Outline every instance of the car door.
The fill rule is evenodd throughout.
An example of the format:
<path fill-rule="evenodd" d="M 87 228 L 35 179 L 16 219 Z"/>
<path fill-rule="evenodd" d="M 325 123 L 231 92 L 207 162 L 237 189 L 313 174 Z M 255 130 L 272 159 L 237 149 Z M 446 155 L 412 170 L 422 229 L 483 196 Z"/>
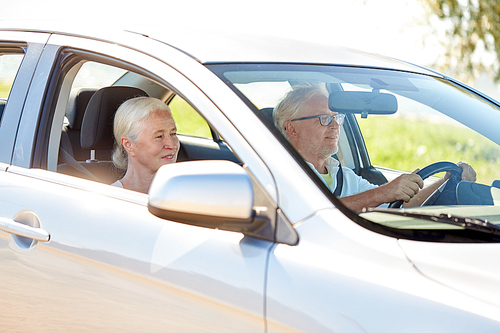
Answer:
<path fill-rule="evenodd" d="M 65 105 L 68 98 L 73 67 L 86 60 L 101 61 L 137 71 L 154 78 L 160 84 L 174 88 L 226 138 L 250 170 L 259 170 L 254 154 L 206 95 L 182 75 L 152 56 L 111 43 L 77 37 L 53 35 L 43 53 L 28 94 L 13 149 L 13 165 L 0 175 L 0 217 L 12 228 L 0 233 L 2 263 L 0 291 L 2 295 L 2 327 L 6 330 L 23 330 L 50 331 L 62 327 L 69 331 L 119 331 L 123 332 L 152 331 L 264 331 L 264 296 L 266 259 L 273 242 L 247 237 L 239 233 L 204 228 L 172 222 L 155 217 L 148 211 L 146 195 L 59 173 L 52 167 L 57 156 Z M 142 47 L 166 56 L 172 53 L 179 57 L 180 52 L 141 36 L 127 35 L 127 43 L 143 43 Z M 194 70 L 202 65 L 188 59 Z"/>

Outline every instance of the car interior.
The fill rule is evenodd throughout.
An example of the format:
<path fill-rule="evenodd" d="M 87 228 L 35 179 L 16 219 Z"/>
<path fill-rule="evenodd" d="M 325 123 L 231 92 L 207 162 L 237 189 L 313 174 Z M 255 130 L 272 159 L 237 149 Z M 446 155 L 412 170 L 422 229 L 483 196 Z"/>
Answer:
<path fill-rule="evenodd" d="M 71 82 L 70 88 L 66 91 L 62 88 L 59 94 L 67 94 L 67 98 L 59 98 L 57 108 L 64 109 L 64 118 L 58 146 L 56 166 L 49 164 L 48 169 L 64 174 L 109 184 L 123 177 L 125 171 L 115 167 L 112 162 L 112 153 L 114 141 L 112 125 L 114 114 L 121 103 L 130 98 L 141 96 L 149 96 L 158 98 L 170 105 L 177 125 L 180 148 L 177 161 L 220 159 L 227 160 L 242 164 L 232 150 L 211 125 L 206 122 L 198 112 L 171 89 L 160 84 L 145 76 L 129 70 L 125 70 L 112 66 L 91 61 L 83 61 L 67 72 L 64 79 Z M 346 117 L 344 125 L 341 129 L 339 148 L 336 158 L 359 174 L 373 183 L 380 184 L 387 182 L 387 178 L 372 166 L 367 158 L 363 159 L 363 147 L 357 147 L 363 141 L 357 125 L 355 116 L 351 114 Z M 208 135 L 201 136 L 182 130 L 182 124 L 190 121 L 191 116 L 185 116 L 184 108 L 195 114 L 210 130 Z M 266 107 L 255 111 L 262 113 L 272 125 L 272 107 Z M 105 77 L 114 71 L 118 72 L 100 84 L 88 79 Z M 172 102 L 177 99 L 181 101 L 184 107 L 177 110 Z"/>
<path fill-rule="evenodd" d="M 1 121 L 3 113 L 7 100 L 5 99 L 0 99 L 0 121 Z"/>
<path fill-rule="evenodd" d="M 76 86 L 73 84 L 66 104 L 58 155 L 57 172 L 73 176 L 110 184 L 124 176 L 125 171 L 115 167 L 112 161 L 112 154 L 114 142 L 113 129 L 113 117 L 120 104 L 129 99 L 140 96 L 150 96 L 164 100 L 168 105 L 177 95 L 172 91 L 143 76 L 130 71 L 126 71 L 119 78 L 110 85 L 101 87 Z M 221 159 L 228 160 L 241 164 L 241 163 L 225 142 L 218 135 L 214 129 L 210 128 L 211 137 L 197 137 L 188 133 L 178 132 L 180 148 L 177 161 L 213 159 Z M 182 110 L 175 113 L 173 112 L 176 123 L 189 121 L 182 118 Z M 73 81 L 78 81 L 78 73 Z M 185 101 L 184 104 L 192 109 Z M 109 70 L 108 66 L 103 67 Z"/>
<path fill-rule="evenodd" d="M 114 114 L 121 103 L 130 98 L 141 96 L 149 96 L 159 98 L 170 106 L 177 125 L 180 148 L 177 161 L 222 159 L 242 164 L 228 145 L 212 126 L 206 122 L 194 108 L 172 89 L 156 82 L 143 74 L 121 67 L 83 59 L 66 71 L 55 110 L 59 109 L 62 126 L 57 148 L 49 148 L 47 169 L 60 173 L 109 184 L 123 177 L 125 171 L 115 167 L 111 159 L 114 141 L 112 125 Z M 361 142 L 357 136 L 354 116 L 348 115 L 342 128 L 339 150 L 336 157 L 344 164 L 373 183 L 382 184 L 387 181 L 383 174 L 371 166 L 368 161 L 361 161 L 359 152 L 361 148 L 356 146 Z M 193 115 L 209 129 L 206 134 L 200 135 L 192 132 L 192 128 L 201 125 L 191 124 Z M 272 123 L 272 106 L 255 111 L 262 113 Z M 58 120 L 56 110 L 55 125 Z M 55 159 L 56 163 L 50 163 Z"/>

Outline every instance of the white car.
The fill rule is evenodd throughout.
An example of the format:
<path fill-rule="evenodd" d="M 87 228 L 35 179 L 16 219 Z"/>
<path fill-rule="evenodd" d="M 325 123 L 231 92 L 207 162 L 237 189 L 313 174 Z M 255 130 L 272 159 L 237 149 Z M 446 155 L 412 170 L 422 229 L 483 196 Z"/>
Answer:
<path fill-rule="evenodd" d="M 111 30 L 100 28 L 32 24 L 28 22 L 1 22 L 0 31 L 1 120 L 0 131 L 0 331 L 206 332 L 500 332 L 500 103 L 444 75 L 408 63 L 356 51 L 280 39 L 173 29 Z M 304 82 L 324 84 L 334 96 L 332 106 L 345 114 L 337 158 L 357 174 L 379 186 L 399 175 L 432 164 L 426 183 L 437 180 L 433 173 L 451 170 L 452 178 L 420 207 L 400 209 L 398 204 L 358 214 L 343 206 L 273 125 L 271 110 L 290 87 Z M 110 161 L 113 115 L 118 105 L 128 98 L 145 94 L 162 99 L 172 108 L 181 144 L 178 163 L 161 167 L 147 195 L 108 185 L 122 176 Z M 458 161 L 468 162 L 477 172 L 478 182 L 460 181 Z"/>

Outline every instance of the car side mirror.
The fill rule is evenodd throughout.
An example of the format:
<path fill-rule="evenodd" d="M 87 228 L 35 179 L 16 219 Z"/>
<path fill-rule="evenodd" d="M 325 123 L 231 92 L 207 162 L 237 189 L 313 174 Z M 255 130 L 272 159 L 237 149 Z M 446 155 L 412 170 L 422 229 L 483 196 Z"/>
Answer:
<path fill-rule="evenodd" d="M 149 197 L 148 208 L 151 213 L 161 218 L 173 221 L 202 227 L 241 232 L 251 236 L 269 222 L 267 218 L 259 215 L 254 209 L 254 192 L 251 178 L 244 168 L 233 162 L 216 160 L 200 161 L 180 162 L 163 166 L 157 171 L 149 191 Z"/>

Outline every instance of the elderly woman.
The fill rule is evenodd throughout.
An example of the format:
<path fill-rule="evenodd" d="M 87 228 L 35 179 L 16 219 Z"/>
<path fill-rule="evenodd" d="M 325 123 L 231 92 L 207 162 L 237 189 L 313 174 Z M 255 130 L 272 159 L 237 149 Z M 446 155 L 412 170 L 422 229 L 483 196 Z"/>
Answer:
<path fill-rule="evenodd" d="M 115 115 L 114 124 L 115 147 L 113 153 L 113 162 L 117 168 L 126 170 L 124 177 L 111 185 L 144 193 L 148 193 L 151 183 L 156 172 L 162 165 L 176 162 L 180 145 L 177 137 L 176 126 L 169 107 L 159 99 L 148 97 L 138 97 L 126 101 L 119 107 Z"/>

